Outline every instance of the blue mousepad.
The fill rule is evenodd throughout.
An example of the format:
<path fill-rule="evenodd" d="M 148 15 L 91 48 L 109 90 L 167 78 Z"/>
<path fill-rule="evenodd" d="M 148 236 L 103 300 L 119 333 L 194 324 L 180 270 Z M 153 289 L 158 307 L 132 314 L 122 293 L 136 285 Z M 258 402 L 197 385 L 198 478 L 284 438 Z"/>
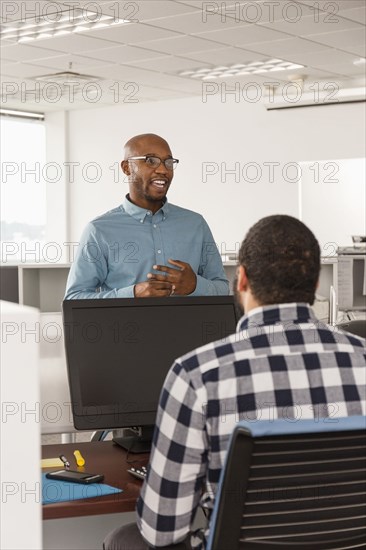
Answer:
<path fill-rule="evenodd" d="M 48 504 L 82 499 L 99 497 L 106 495 L 115 494 L 123 492 L 123 490 L 103 483 L 83 484 L 51 479 L 46 478 L 46 474 L 42 473 L 42 504 Z"/>

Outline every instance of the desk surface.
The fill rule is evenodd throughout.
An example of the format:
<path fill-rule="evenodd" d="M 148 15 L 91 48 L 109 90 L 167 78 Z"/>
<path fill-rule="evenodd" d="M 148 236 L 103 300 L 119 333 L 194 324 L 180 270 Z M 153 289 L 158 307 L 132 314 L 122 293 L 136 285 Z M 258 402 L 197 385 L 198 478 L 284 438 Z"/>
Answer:
<path fill-rule="evenodd" d="M 112 495 L 44 505 L 43 510 L 43 519 L 54 519 L 134 511 L 142 483 L 127 472 L 128 467 L 147 465 L 149 454 L 129 454 L 129 461 L 135 460 L 140 461 L 129 465 L 126 460 L 127 454 L 124 450 L 111 442 L 106 442 L 96 442 L 50 445 L 42 446 L 42 458 L 53 458 L 63 454 L 67 457 L 73 470 L 77 469 L 73 453 L 74 449 L 79 449 L 86 462 L 84 469 L 87 473 L 104 474 L 104 483 L 122 489 L 123 492 Z M 51 468 L 41 470 L 45 473 L 56 470 L 58 468 Z"/>

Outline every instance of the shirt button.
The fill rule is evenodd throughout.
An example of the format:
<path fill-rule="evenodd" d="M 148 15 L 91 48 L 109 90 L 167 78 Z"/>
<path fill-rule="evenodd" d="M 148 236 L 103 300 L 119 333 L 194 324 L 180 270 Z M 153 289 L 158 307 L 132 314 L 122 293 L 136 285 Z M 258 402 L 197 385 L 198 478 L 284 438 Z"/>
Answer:
<path fill-rule="evenodd" d="M 150 210 L 149 212 L 148 210 L 147 215 L 150 216 L 151 214 Z"/>
<path fill-rule="evenodd" d="M 158 251 L 157 249 L 157 253 L 160 254 L 161 252 L 160 248 Z"/>
<path fill-rule="evenodd" d="M 155 228 L 157 228 L 157 225 L 155 224 L 152 226 Z"/>
<path fill-rule="evenodd" d="M 143 219 L 140 219 L 140 223 L 143 223 Z"/>

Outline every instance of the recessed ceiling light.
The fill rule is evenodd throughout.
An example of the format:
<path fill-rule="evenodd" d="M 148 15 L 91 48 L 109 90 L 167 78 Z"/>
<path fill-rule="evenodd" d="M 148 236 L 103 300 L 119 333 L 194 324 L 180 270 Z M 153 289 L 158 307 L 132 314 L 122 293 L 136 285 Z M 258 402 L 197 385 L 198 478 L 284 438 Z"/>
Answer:
<path fill-rule="evenodd" d="M 297 64 L 279 59 L 273 58 L 274 59 L 259 61 L 255 61 L 244 64 L 235 64 L 227 66 L 222 66 L 193 70 L 184 71 L 179 73 L 180 76 L 187 76 L 191 78 L 204 80 L 217 78 L 232 77 L 238 75 L 255 74 L 296 69 L 305 67 L 303 65 Z"/>
<path fill-rule="evenodd" d="M 365 65 L 366 63 L 366 59 L 364 58 L 360 58 L 355 60 L 354 59 L 353 64 L 357 66 L 358 65 Z"/>
<path fill-rule="evenodd" d="M 20 43 L 25 42 L 27 42 L 35 40 L 35 38 L 33 35 L 32 37 L 30 36 L 28 37 L 27 36 L 19 38 L 18 42 Z"/>
<path fill-rule="evenodd" d="M 37 40 L 87 30 L 91 31 L 113 25 L 119 25 L 131 23 L 129 20 L 117 19 L 113 16 L 101 15 L 99 13 L 73 6 L 67 9 L 58 12 L 52 15 L 57 15 L 57 20 L 50 19 L 51 14 L 47 14 L 47 20 L 40 20 L 39 16 L 27 19 L 24 21 L 14 21 L 2 24 L 0 31 L 0 39 L 15 42 L 23 42 L 35 39 Z"/>

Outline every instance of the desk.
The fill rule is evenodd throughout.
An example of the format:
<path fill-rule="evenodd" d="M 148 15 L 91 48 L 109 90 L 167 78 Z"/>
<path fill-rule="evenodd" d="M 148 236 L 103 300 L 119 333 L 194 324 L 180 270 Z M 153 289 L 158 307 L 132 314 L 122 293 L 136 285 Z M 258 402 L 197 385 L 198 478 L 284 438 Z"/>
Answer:
<path fill-rule="evenodd" d="M 134 511 L 137 498 L 138 498 L 142 482 L 130 475 L 126 470 L 131 466 L 126 463 L 127 452 L 110 441 L 104 442 L 95 442 L 68 444 L 48 445 L 42 447 L 42 458 L 53 458 L 63 454 L 67 457 L 71 465 L 71 469 L 77 469 L 73 453 L 74 449 L 79 449 L 86 462 L 85 471 L 92 473 L 105 474 L 104 483 L 123 489 L 122 493 L 86 499 L 43 505 L 43 519 L 54 519 L 117 513 Z M 147 465 L 149 454 L 130 454 L 129 459 L 141 461 L 134 465 L 138 466 Z M 58 468 L 44 469 L 43 472 L 52 471 Z"/>

